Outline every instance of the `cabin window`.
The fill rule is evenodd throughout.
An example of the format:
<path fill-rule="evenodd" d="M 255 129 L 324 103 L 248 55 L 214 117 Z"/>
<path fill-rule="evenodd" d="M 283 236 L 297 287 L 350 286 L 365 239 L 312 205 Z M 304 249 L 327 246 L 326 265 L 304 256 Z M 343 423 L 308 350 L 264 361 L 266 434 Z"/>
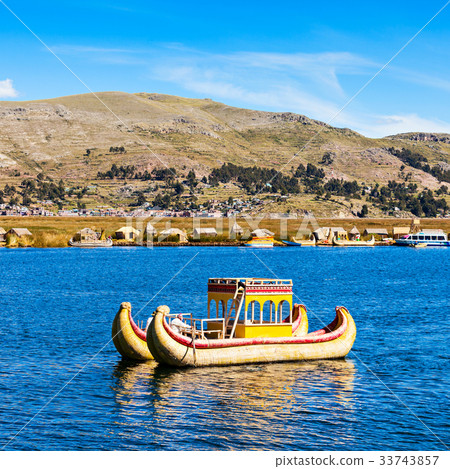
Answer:
<path fill-rule="evenodd" d="M 262 312 L 263 318 L 263 322 L 271 322 L 269 323 L 275 322 L 276 313 L 276 309 L 275 304 L 272 300 L 264 302 Z"/>
<path fill-rule="evenodd" d="M 425 236 L 425 240 L 429 240 L 427 241 L 431 240 L 431 237 L 430 236 Z"/>
<path fill-rule="evenodd" d="M 432 240 L 436 240 L 438 238 L 436 236 L 432 236 L 431 238 Z"/>
<path fill-rule="evenodd" d="M 278 313 L 278 318 L 277 322 L 281 323 L 285 319 L 287 318 L 287 321 L 290 322 L 290 306 L 288 301 L 284 300 L 279 304 Z"/>
<path fill-rule="evenodd" d="M 418 238 L 418 237 L 414 235 L 413 237 L 412 235 L 412 240 L 417 240 Z"/>
<path fill-rule="evenodd" d="M 420 241 L 423 241 L 424 240 L 424 236 L 423 235 L 419 235 L 419 237 L 418 237 Z"/>
<path fill-rule="evenodd" d="M 439 235 L 438 240 L 445 240 L 444 236 L 440 236 Z"/>
<path fill-rule="evenodd" d="M 210 300 L 208 307 L 208 318 L 209 318 L 216 316 L 217 318 L 217 312 L 218 306 L 216 301 L 214 300 Z"/>
<path fill-rule="evenodd" d="M 249 320 L 253 323 L 258 323 L 262 321 L 262 313 L 259 302 L 255 301 L 253 301 L 248 305 L 247 314 L 247 320 Z"/>

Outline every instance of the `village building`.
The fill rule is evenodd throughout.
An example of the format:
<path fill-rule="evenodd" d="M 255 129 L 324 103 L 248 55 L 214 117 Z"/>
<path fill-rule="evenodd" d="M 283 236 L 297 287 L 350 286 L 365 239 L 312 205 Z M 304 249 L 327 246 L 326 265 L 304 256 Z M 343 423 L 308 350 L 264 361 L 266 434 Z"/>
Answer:
<path fill-rule="evenodd" d="M 139 236 L 141 232 L 131 226 L 124 226 L 115 232 L 115 235 L 116 239 L 120 240 L 124 240 L 135 241 Z"/>
<path fill-rule="evenodd" d="M 28 229 L 24 228 L 11 228 L 7 233 L 15 236 L 18 238 L 20 238 L 26 236 L 32 236 L 32 234 Z"/>
<path fill-rule="evenodd" d="M 215 228 L 205 227 L 206 228 L 195 227 L 193 231 L 193 238 L 195 239 L 199 239 L 202 237 L 216 237 L 218 234 Z"/>
<path fill-rule="evenodd" d="M 6 242 L 6 231 L 2 228 L 0 226 L 0 242 Z"/>
<path fill-rule="evenodd" d="M 242 236 L 244 232 L 244 230 L 236 221 L 232 226 L 230 230 L 230 236 L 234 237 L 238 236 Z"/>
<path fill-rule="evenodd" d="M 366 236 L 373 236 L 380 239 L 385 239 L 389 237 L 387 229 L 383 228 L 366 228 L 364 231 L 363 235 Z"/>
<path fill-rule="evenodd" d="M 254 237 L 259 237 L 257 238 L 264 237 L 273 237 L 275 233 L 267 229 L 257 229 L 253 231 L 252 230 L 251 235 Z"/>
<path fill-rule="evenodd" d="M 100 239 L 101 233 L 97 232 L 96 232 L 90 228 L 83 228 L 83 229 L 76 233 L 76 234 L 73 238 L 74 241 L 79 241 L 84 242 L 95 241 L 99 239 Z"/>
<path fill-rule="evenodd" d="M 361 236 L 359 230 L 358 230 L 355 225 L 350 231 L 348 234 L 348 239 L 351 241 L 359 241 Z"/>
<path fill-rule="evenodd" d="M 325 239 L 329 238 L 336 237 L 336 239 L 345 239 L 347 236 L 347 232 L 344 228 L 340 227 L 321 227 L 323 228 L 319 228 L 313 232 L 313 234 L 317 241 L 325 240 Z"/>
<path fill-rule="evenodd" d="M 186 232 L 176 228 L 172 228 L 164 230 L 160 233 L 159 240 L 159 242 L 169 237 L 175 237 L 177 238 L 177 242 L 182 243 L 188 242 L 187 241 L 187 237 Z"/>
<path fill-rule="evenodd" d="M 393 240 L 398 239 L 410 233 L 410 227 L 404 226 L 402 227 L 393 227 Z"/>
<path fill-rule="evenodd" d="M 157 235 L 157 231 L 155 227 L 150 223 L 147 223 L 145 231 L 145 235 L 146 234 L 148 238 L 149 236 L 152 237 Z"/>

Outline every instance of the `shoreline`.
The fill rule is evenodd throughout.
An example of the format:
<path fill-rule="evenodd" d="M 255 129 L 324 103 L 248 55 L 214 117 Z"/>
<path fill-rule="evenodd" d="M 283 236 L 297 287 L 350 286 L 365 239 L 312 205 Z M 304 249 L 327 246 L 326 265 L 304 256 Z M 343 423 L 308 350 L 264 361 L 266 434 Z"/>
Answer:
<path fill-rule="evenodd" d="M 243 245 L 242 240 L 223 239 L 229 237 L 229 229 L 235 221 L 247 232 L 255 228 L 251 223 L 260 228 L 268 229 L 274 233 L 274 238 L 278 240 L 296 237 L 300 228 L 305 228 L 312 231 L 318 227 L 324 227 L 328 226 L 341 227 L 348 232 L 355 226 L 362 233 L 367 228 L 385 228 L 392 239 L 392 231 L 394 227 L 409 227 L 412 219 L 386 218 L 377 219 L 371 218 L 341 218 L 294 219 L 282 218 L 278 219 L 266 218 L 256 221 L 243 218 L 185 218 L 177 217 L 154 220 L 150 218 L 143 220 L 136 219 L 132 220 L 132 226 L 142 229 L 148 221 L 152 224 L 159 233 L 168 226 L 180 229 L 189 233 L 197 226 L 216 228 L 219 233 L 218 240 L 210 239 L 191 241 L 187 243 L 179 243 L 170 241 L 160 242 L 155 241 L 152 245 L 157 247 L 201 246 L 238 247 Z M 7 231 L 12 228 L 27 228 L 33 235 L 31 239 L 25 240 L 17 240 L 19 245 L 39 248 L 68 247 L 68 241 L 78 231 L 87 227 L 100 231 L 104 231 L 106 237 L 114 235 L 115 231 L 127 224 L 127 220 L 122 217 L 101 217 L 83 218 L 61 217 L 0 217 L 0 227 Z M 420 223 L 420 229 L 441 229 L 446 233 L 450 233 L 450 218 L 435 218 L 431 219 L 421 218 Z M 146 242 L 140 243 L 113 240 L 115 246 L 145 246 Z M 384 241 L 375 245 L 388 245 Z"/>
<path fill-rule="evenodd" d="M 132 247 L 137 248 L 169 247 L 173 248 L 194 247 L 242 247 L 248 249 L 266 250 L 267 249 L 279 248 L 292 250 L 296 247 L 276 243 L 274 246 L 266 248 L 246 246 L 244 241 L 242 242 L 189 242 L 185 243 L 169 242 L 155 242 L 148 245 L 145 243 L 140 244 L 136 243 L 115 243 L 109 248 L 128 248 Z M 11 249 L 23 249 L 27 248 L 36 249 L 61 249 L 65 248 L 78 249 L 105 249 L 105 247 L 79 246 L 62 245 L 54 246 L 39 246 L 22 244 L 24 245 L 14 245 L 8 246 L 4 243 L 0 243 L 0 248 Z M 348 248 L 362 248 L 385 247 L 406 247 L 397 245 L 395 242 L 390 242 L 376 241 L 373 246 L 362 245 L 360 246 L 338 246 L 331 244 L 297 246 L 297 248 Z"/>

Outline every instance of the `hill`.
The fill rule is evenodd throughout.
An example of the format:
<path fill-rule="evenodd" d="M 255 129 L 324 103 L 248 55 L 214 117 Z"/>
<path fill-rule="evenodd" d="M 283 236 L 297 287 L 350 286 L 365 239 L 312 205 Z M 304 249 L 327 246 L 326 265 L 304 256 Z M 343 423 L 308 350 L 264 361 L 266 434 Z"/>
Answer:
<path fill-rule="evenodd" d="M 111 204 L 133 204 L 141 192 L 150 201 L 166 188 L 152 179 L 120 178 L 97 179 L 98 173 L 106 173 L 114 163 L 118 167 L 134 166 L 136 173 L 152 172 L 155 168 L 173 167 L 180 180 L 185 180 L 190 170 L 194 170 L 197 179 L 208 178 L 212 170 L 228 162 L 243 167 L 254 167 L 281 170 L 286 176 L 294 174 L 298 166 L 312 164 L 324 172 L 323 182 L 335 179 L 357 182 L 362 187 L 384 186 L 390 181 L 417 185 L 418 190 L 428 189 L 435 192 L 447 184 L 429 171 L 437 166 L 444 171 L 450 170 L 450 137 L 444 134 L 402 134 L 379 139 L 367 138 L 349 129 L 339 129 L 298 114 L 265 112 L 236 108 L 206 99 L 192 99 L 149 93 L 104 92 L 96 95 L 86 94 L 38 101 L 20 102 L 0 102 L 0 189 L 6 185 L 18 187 L 24 179 L 36 179 L 38 175 L 48 181 L 64 180 L 65 190 L 87 188 L 81 197 L 67 198 L 64 203 Z M 372 215 L 383 215 L 383 211 L 367 197 L 354 198 L 337 194 L 322 199 L 300 179 L 300 192 L 270 204 L 270 211 L 312 210 L 323 216 L 351 215 L 367 204 Z M 215 187 L 204 184 L 191 185 L 199 202 L 212 198 L 223 199 L 233 196 L 247 197 L 248 193 L 235 179 Z M 429 166 L 428 170 L 388 150 L 392 147 L 399 151 L 403 149 L 422 156 Z"/>

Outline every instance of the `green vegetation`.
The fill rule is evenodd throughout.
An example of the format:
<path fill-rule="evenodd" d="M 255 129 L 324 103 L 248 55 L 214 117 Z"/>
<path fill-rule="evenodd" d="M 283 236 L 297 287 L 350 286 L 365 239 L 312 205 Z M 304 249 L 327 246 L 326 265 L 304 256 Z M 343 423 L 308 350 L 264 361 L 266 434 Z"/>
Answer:
<path fill-rule="evenodd" d="M 111 169 L 105 172 L 97 172 L 97 179 L 136 179 L 145 181 L 153 179 L 159 181 L 166 181 L 173 180 L 177 174 L 175 168 L 155 168 L 150 174 L 147 169 L 143 172 L 137 171 L 137 168 L 133 165 L 122 166 L 118 167 L 116 164 L 112 164 Z"/>
<path fill-rule="evenodd" d="M 438 165 L 436 165 L 431 167 L 428 163 L 428 159 L 421 154 L 416 152 L 412 152 L 411 150 L 404 148 L 397 150 L 392 147 L 388 149 L 390 153 L 398 158 L 405 163 L 414 168 L 419 169 L 428 173 L 432 175 L 438 179 L 438 181 L 450 183 L 450 170 L 444 170 Z"/>
<path fill-rule="evenodd" d="M 209 183 L 213 186 L 218 186 L 220 182 L 227 183 L 233 180 L 239 183 L 248 194 L 253 195 L 262 192 L 281 193 L 282 195 L 291 194 L 297 194 L 301 191 L 296 177 L 285 176 L 274 169 L 270 169 L 258 167 L 245 167 L 229 163 L 224 163 L 221 168 L 213 169 L 209 177 Z"/>

